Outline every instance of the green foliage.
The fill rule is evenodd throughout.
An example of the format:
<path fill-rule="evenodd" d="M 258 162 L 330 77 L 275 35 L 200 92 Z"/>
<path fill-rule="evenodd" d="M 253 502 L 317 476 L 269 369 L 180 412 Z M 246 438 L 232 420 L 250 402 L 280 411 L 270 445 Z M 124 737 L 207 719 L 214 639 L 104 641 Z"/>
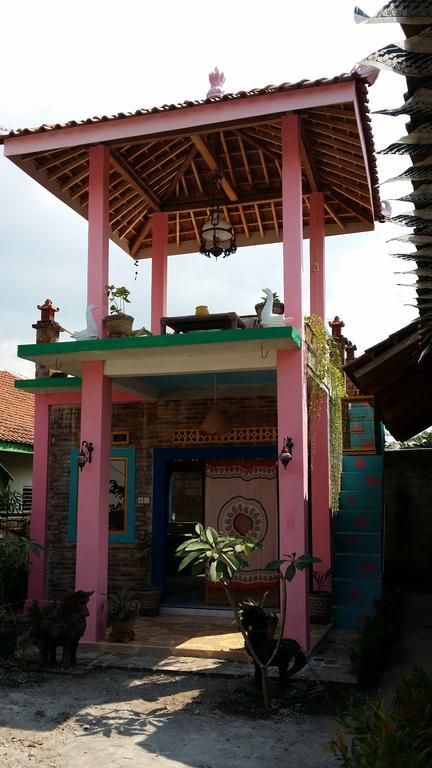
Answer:
<path fill-rule="evenodd" d="M 309 554 L 305 553 L 299 556 L 292 552 L 290 555 L 285 555 L 285 558 L 272 561 L 266 566 L 266 570 L 278 571 L 281 578 L 290 583 L 294 578 L 297 571 L 302 571 L 311 566 L 315 562 L 320 562 L 320 558 L 314 557 Z"/>
<path fill-rule="evenodd" d="M 107 285 L 106 289 L 108 300 L 110 314 L 125 314 L 125 304 L 130 302 L 129 298 L 130 292 L 125 286 L 120 287 L 116 287 L 113 285 Z"/>
<path fill-rule="evenodd" d="M 319 418 L 320 404 L 324 388 L 329 390 L 330 457 L 330 505 L 333 509 L 337 508 L 339 500 L 343 442 L 342 431 L 342 405 L 341 401 L 345 394 L 343 373 L 339 349 L 334 339 L 328 332 L 320 316 L 313 315 L 305 318 L 305 322 L 312 331 L 311 349 L 313 364 L 313 371 L 308 380 L 308 407 L 311 421 Z"/>
<path fill-rule="evenodd" d="M 357 641 L 351 650 L 351 660 L 354 670 L 358 673 L 359 685 L 373 685 L 378 683 L 387 664 L 391 648 L 401 639 L 401 612 L 400 597 L 398 593 L 388 590 L 375 602 L 375 612 L 373 616 L 367 618 Z"/>
<path fill-rule="evenodd" d="M 315 589 L 313 590 L 318 592 L 325 591 L 325 588 L 329 580 L 332 573 L 332 569 L 330 568 L 322 573 L 313 569 L 312 575 Z"/>
<path fill-rule="evenodd" d="M 121 589 L 111 592 L 108 596 L 108 606 L 109 618 L 121 621 L 128 620 L 133 615 L 138 613 L 138 607 L 136 595 L 128 589 Z"/>
<path fill-rule="evenodd" d="M 429 768 L 432 764 L 432 680 L 423 670 L 417 669 L 402 681 L 389 708 L 382 700 L 376 703 L 370 699 L 358 705 L 350 703 L 347 714 L 337 719 L 346 731 L 337 733 L 329 743 L 330 751 L 336 755 L 345 768 Z"/>
<path fill-rule="evenodd" d="M 178 568 L 180 572 L 190 564 L 192 574 L 196 575 L 203 572 L 207 568 L 211 580 L 215 582 L 220 581 L 227 583 L 232 579 L 233 575 L 247 565 L 249 553 L 261 546 L 258 542 L 251 541 L 246 538 L 229 537 L 220 535 L 213 527 L 204 528 L 199 522 L 195 527 L 196 537 L 191 536 L 177 548 L 175 555 L 182 559 Z"/>
<path fill-rule="evenodd" d="M 273 292 L 273 303 L 281 303 L 281 301 L 279 296 L 277 292 Z M 267 299 L 267 296 L 262 296 L 264 297 L 261 297 L 260 301 L 265 303 Z"/>
<path fill-rule="evenodd" d="M 20 577 L 23 572 L 27 571 L 28 567 L 28 558 L 30 553 L 39 556 L 41 548 L 37 543 L 29 539 L 4 530 L 0 530 L 0 608 L 9 607 L 9 598 L 14 588 L 16 582 Z"/>
<path fill-rule="evenodd" d="M 12 490 L 8 487 L 5 488 L 0 488 L 0 511 L 5 514 L 6 519 L 11 516 L 22 514 L 22 493 Z"/>

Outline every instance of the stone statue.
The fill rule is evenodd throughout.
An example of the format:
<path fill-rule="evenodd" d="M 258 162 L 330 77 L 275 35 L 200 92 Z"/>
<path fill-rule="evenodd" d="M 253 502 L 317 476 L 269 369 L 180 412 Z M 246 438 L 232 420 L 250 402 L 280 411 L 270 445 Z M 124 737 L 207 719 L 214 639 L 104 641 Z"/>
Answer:
<path fill-rule="evenodd" d="M 61 662 L 62 666 L 71 666 L 76 664 L 76 654 L 79 641 L 85 631 L 86 625 L 86 619 L 89 614 L 87 606 L 88 601 L 93 592 L 86 592 L 81 590 L 67 595 L 60 604 L 41 608 L 34 602 L 30 614 L 31 629 L 30 636 L 35 644 L 39 649 L 43 664 L 57 664 L 57 646 L 62 647 L 62 655 Z"/>

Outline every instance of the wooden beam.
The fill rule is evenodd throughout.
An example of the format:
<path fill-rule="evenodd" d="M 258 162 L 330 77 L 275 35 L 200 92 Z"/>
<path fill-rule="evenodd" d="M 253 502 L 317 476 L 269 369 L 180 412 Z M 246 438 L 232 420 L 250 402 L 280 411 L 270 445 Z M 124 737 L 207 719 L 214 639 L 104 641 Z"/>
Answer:
<path fill-rule="evenodd" d="M 324 207 L 342 231 L 346 230 L 345 229 L 344 225 L 334 212 L 330 206 L 326 203 L 325 203 Z"/>
<path fill-rule="evenodd" d="M 354 200 L 351 196 L 338 190 L 332 185 L 330 192 L 331 197 L 332 197 L 346 207 L 345 208 L 355 215 L 362 221 L 366 223 L 370 223 L 373 218 L 373 213 L 366 208 L 364 212 L 360 209 L 358 203 L 360 202 L 357 197 L 357 204 L 349 201 Z M 369 216 L 366 214 L 369 213 Z"/>
<path fill-rule="evenodd" d="M 149 216 L 138 233 L 135 239 L 131 244 L 130 249 L 130 254 L 132 258 L 135 258 L 135 254 L 136 254 L 145 238 L 150 230 L 152 226 L 152 216 Z"/>
<path fill-rule="evenodd" d="M 301 125 L 301 132 L 300 147 L 302 164 L 312 192 L 319 192 L 318 175 L 311 156 L 311 153 L 307 137 L 303 125 Z"/>
<path fill-rule="evenodd" d="M 278 185 L 268 190 L 262 191 L 258 191 L 252 194 L 243 195 L 234 202 L 228 204 L 225 197 L 217 196 L 214 200 L 214 204 L 221 206 L 226 204 L 230 207 L 240 204 L 252 204 L 264 202 L 268 202 L 272 200 L 280 200 L 282 195 L 281 185 Z M 199 210 L 207 209 L 209 204 L 209 197 L 191 197 L 186 200 L 173 200 L 162 203 L 161 210 L 168 212 Z"/>
<path fill-rule="evenodd" d="M 281 155 L 278 156 L 275 151 L 270 150 L 262 141 L 259 141 L 247 131 L 242 131 L 238 130 L 232 132 L 235 134 L 242 137 L 250 146 L 252 146 L 262 153 L 274 162 L 280 160 Z"/>
<path fill-rule="evenodd" d="M 162 198 L 162 202 L 169 200 L 174 191 L 176 186 L 178 182 L 184 175 L 186 171 L 190 166 L 196 155 L 198 150 L 196 146 L 192 146 L 170 183 L 167 189 Z"/>
<path fill-rule="evenodd" d="M 114 167 L 131 185 L 137 191 L 153 210 L 160 211 L 160 201 L 136 173 L 132 167 L 131 168 L 118 151 L 115 150 L 111 152 L 111 163 Z"/>
<path fill-rule="evenodd" d="M 203 138 L 198 134 L 192 134 L 191 138 L 193 142 L 209 168 L 213 173 L 217 173 L 220 169 L 219 165 Z M 238 198 L 237 194 L 233 187 L 225 176 L 222 176 L 220 180 L 220 184 L 227 196 L 231 202 L 236 202 Z"/>

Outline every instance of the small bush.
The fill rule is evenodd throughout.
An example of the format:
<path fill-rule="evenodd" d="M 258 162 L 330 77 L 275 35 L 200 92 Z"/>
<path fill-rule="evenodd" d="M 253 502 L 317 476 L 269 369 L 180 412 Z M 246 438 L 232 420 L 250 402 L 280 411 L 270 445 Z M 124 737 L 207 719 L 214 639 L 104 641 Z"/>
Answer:
<path fill-rule="evenodd" d="M 336 755 L 345 768 L 431 768 L 432 762 L 432 680 L 422 669 L 416 669 L 411 675 L 403 679 L 396 693 L 391 707 L 387 708 L 383 701 L 375 702 L 370 699 L 360 705 L 351 703 L 348 710 L 348 714 L 337 719 L 346 732 L 338 732 L 329 743 L 329 750 Z"/>
<path fill-rule="evenodd" d="M 401 600 L 398 592 L 387 590 L 380 598 L 375 601 L 375 613 L 373 617 L 368 617 L 357 641 L 351 651 L 351 662 L 354 670 L 358 675 L 359 685 L 373 685 L 378 684 L 387 664 L 389 657 L 389 651 L 401 640 Z"/>

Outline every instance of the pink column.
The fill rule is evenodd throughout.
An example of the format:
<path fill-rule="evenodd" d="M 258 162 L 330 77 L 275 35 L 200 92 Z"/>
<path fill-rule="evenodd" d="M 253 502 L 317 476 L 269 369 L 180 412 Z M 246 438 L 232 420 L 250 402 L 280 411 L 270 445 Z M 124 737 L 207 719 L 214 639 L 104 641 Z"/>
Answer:
<path fill-rule="evenodd" d="M 314 556 L 321 558 L 321 562 L 314 567 L 318 571 L 323 572 L 330 568 L 331 560 L 330 509 L 329 501 L 330 487 L 329 470 L 329 408 L 328 395 L 324 392 L 311 425 L 311 501 L 312 523 L 312 548 Z M 317 315 L 325 322 L 326 313 L 325 304 L 325 242 L 324 197 L 323 193 L 312 193 L 310 199 L 310 315 Z"/>
<path fill-rule="evenodd" d="M 30 562 L 28 582 L 27 606 L 30 606 L 33 600 L 42 601 L 45 596 L 45 553 L 47 522 L 48 455 L 49 439 L 49 408 L 48 399 L 43 395 L 36 395 L 35 400 L 33 469 L 32 476 L 32 508 L 30 528 L 30 538 L 45 548 L 40 551 L 39 556 L 30 555 Z"/>
<path fill-rule="evenodd" d="M 160 318 L 166 316 L 167 310 L 167 279 L 168 257 L 168 213 L 159 212 L 153 215 L 152 254 L 152 273 L 151 296 L 151 330 L 153 334 L 160 334 Z"/>
<path fill-rule="evenodd" d="M 84 639 L 93 641 L 105 639 L 108 556 L 108 514 L 109 492 L 109 465 L 111 445 L 111 380 L 103 375 L 103 362 L 96 361 L 83 363 L 82 372 L 81 424 L 80 431 L 81 441 L 93 442 L 94 448 L 91 463 L 87 463 L 79 473 L 77 519 L 76 590 L 94 591 L 89 603 L 89 613 Z"/>
<path fill-rule="evenodd" d="M 88 228 L 88 258 L 87 281 L 87 305 L 93 304 L 97 306 L 93 313 L 98 329 L 100 337 L 104 337 L 106 333 L 103 325 L 103 318 L 108 314 L 106 288 L 108 281 L 109 218 L 109 181 L 110 153 L 108 148 L 102 145 L 97 145 L 89 149 L 89 185 Z"/>
<path fill-rule="evenodd" d="M 298 555 L 309 551 L 307 510 L 308 499 L 307 412 L 304 344 L 296 351 L 279 350 L 277 354 L 277 395 L 279 450 L 281 450 L 284 436 L 292 437 L 294 443 L 292 460 L 285 471 L 279 463 L 279 533 L 281 558 L 294 552 Z M 286 314 L 294 316 L 294 325 L 303 332 L 303 278 L 302 255 L 303 226 L 302 219 L 302 180 L 300 150 L 300 130 L 298 116 L 289 115 L 282 118 L 282 174 L 283 220 L 284 301 Z M 308 572 L 298 572 L 295 578 L 288 586 L 288 602 L 284 636 L 296 638 L 307 651 L 309 647 Z"/>

